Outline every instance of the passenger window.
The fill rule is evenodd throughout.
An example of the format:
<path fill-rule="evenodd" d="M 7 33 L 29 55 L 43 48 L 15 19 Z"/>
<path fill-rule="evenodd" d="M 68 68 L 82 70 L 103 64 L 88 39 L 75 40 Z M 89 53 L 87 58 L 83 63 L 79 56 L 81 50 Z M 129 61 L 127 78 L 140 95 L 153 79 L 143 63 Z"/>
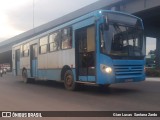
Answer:
<path fill-rule="evenodd" d="M 72 48 L 72 39 L 71 28 L 66 28 L 62 30 L 62 47 L 61 45 L 62 49 L 67 49 Z"/>
<path fill-rule="evenodd" d="M 22 52 L 23 51 L 22 53 L 24 58 L 25 57 L 29 56 L 29 43 L 25 44 L 24 43 L 22 50 L 23 48 Z"/>
<path fill-rule="evenodd" d="M 50 34 L 49 39 L 49 45 L 50 51 L 55 51 L 60 49 L 59 42 L 60 44 L 60 31 L 58 32 L 56 32 L 52 34 Z"/>
<path fill-rule="evenodd" d="M 82 30 L 78 32 L 80 32 L 78 36 L 81 41 L 79 43 L 79 51 L 82 52 L 91 52 L 95 51 L 95 26 L 90 26 L 88 27 L 80 29 Z"/>
<path fill-rule="evenodd" d="M 48 36 L 47 36 L 40 38 L 40 54 L 48 53 L 47 52 L 47 50 L 48 46 L 47 48 L 48 42 Z"/>
<path fill-rule="evenodd" d="M 91 26 L 87 28 L 87 52 L 95 51 L 95 26 Z"/>
<path fill-rule="evenodd" d="M 37 44 L 33 45 L 32 46 L 32 58 L 35 59 L 36 59 L 38 55 L 37 50 Z"/>

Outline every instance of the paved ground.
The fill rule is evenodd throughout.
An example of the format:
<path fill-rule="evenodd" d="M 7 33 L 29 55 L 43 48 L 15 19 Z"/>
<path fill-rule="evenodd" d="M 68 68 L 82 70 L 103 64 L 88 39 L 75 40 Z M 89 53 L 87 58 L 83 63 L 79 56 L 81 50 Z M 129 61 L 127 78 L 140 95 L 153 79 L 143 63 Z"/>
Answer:
<path fill-rule="evenodd" d="M 0 78 L 0 111 L 57 111 L 112 111 L 151 111 L 149 110 L 156 111 L 160 111 L 160 78 L 148 78 L 145 82 L 120 84 L 113 85 L 108 89 L 103 91 L 96 87 L 87 86 L 83 87 L 78 91 L 74 92 L 65 90 L 63 84 L 59 83 L 51 82 L 38 82 L 35 84 L 26 84 L 21 81 L 19 77 L 13 77 L 10 73 Z M 98 119 L 106 119 L 104 120 L 112 119 L 114 120 L 115 118 L 86 118 L 86 120 L 91 119 L 93 120 Z M 68 120 L 77 119 L 83 119 L 81 118 L 63 118 Z M 124 120 L 124 118 L 117 118 L 119 120 Z M 138 118 L 145 120 L 147 118 Z M 55 119 L 63 119 L 61 118 L 54 118 Z M 135 119 L 133 118 L 126 118 L 129 119 Z M 152 117 L 147 119 L 153 119 Z M 6 119 L 9 120 L 11 119 Z"/>

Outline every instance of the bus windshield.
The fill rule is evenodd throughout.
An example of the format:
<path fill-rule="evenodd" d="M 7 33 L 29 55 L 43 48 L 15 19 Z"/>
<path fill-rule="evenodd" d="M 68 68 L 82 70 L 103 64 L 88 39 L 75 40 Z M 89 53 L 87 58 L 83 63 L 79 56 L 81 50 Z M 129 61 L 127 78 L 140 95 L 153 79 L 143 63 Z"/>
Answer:
<path fill-rule="evenodd" d="M 143 30 L 136 27 L 127 26 L 116 23 L 111 23 L 113 24 L 109 24 L 109 29 L 107 30 L 101 30 L 101 49 L 102 53 L 110 55 L 110 56 L 115 58 L 130 57 L 142 57 L 144 56 L 143 47 Z"/>

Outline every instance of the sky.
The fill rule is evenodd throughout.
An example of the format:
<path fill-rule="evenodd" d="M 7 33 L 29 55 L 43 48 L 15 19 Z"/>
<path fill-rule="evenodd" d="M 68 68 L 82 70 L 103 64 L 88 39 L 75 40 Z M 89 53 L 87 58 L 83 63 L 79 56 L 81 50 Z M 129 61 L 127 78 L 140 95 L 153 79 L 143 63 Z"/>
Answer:
<path fill-rule="evenodd" d="M 29 30 L 33 28 L 33 26 L 36 27 L 46 23 L 62 16 L 76 10 L 81 8 L 94 2 L 99 1 L 97 0 L 0 0 L 0 42 L 4 40 L 8 39 L 14 36 Z M 34 19 L 33 21 L 33 14 L 34 13 Z M 35 9 L 33 13 L 33 8 Z M 34 7 L 33 7 L 33 5 L 34 2 Z"/>
<path fill-rule="evenodd" d="M 155 50 L 156 48 L 156 38 L 147 37 L 146 40 L 146 54 L 147 56 L 150 50 Z"/>

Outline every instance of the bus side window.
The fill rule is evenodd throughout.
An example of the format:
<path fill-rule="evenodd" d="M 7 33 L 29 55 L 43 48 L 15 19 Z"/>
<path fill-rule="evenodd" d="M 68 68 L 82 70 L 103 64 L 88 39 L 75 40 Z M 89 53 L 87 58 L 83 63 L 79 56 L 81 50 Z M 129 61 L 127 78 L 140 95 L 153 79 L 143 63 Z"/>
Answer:
<path fill-rule="evenodd" d="M 87 52 L 95 51 L 95 26 L 91 26 L 87 28 Z"/>
<path fill-rule="evenodd" d="M 49 46 L 50 52 L 58 50 L 59 43 L 58 36 L 58 32 L 53 32 L 55 33 L 50 34 L 49 39 Z"/>
<path fill-rule="evenodd" d="M 40 39 L 40 51 L 39 49 L 40 54 L 48 53 L 47 52 L 48 40 L 48 36 L 46 36 L 41 38 Z"/>
<path fill-rule="evenodd" d="M 67 49 L 72 48 L 72 33 L 71 35 L 72 31 L 71 33 L 71 28 L 64 28 L 62 31 L 62 46 L 61 44 L 62 49 Z"/>
<path fill-rule="evenodd" d="M 22 48 L 22 56 L 25 57 L 29 56 L 29 43 L 25 44 L 24 44 Z"/>
<path fill-rule="evenodd" d="M 79 30 L 77 35 L 79 43 L 79 52 L 87 52 L 87 29 L 85 28 L 83 28 Z"/>

